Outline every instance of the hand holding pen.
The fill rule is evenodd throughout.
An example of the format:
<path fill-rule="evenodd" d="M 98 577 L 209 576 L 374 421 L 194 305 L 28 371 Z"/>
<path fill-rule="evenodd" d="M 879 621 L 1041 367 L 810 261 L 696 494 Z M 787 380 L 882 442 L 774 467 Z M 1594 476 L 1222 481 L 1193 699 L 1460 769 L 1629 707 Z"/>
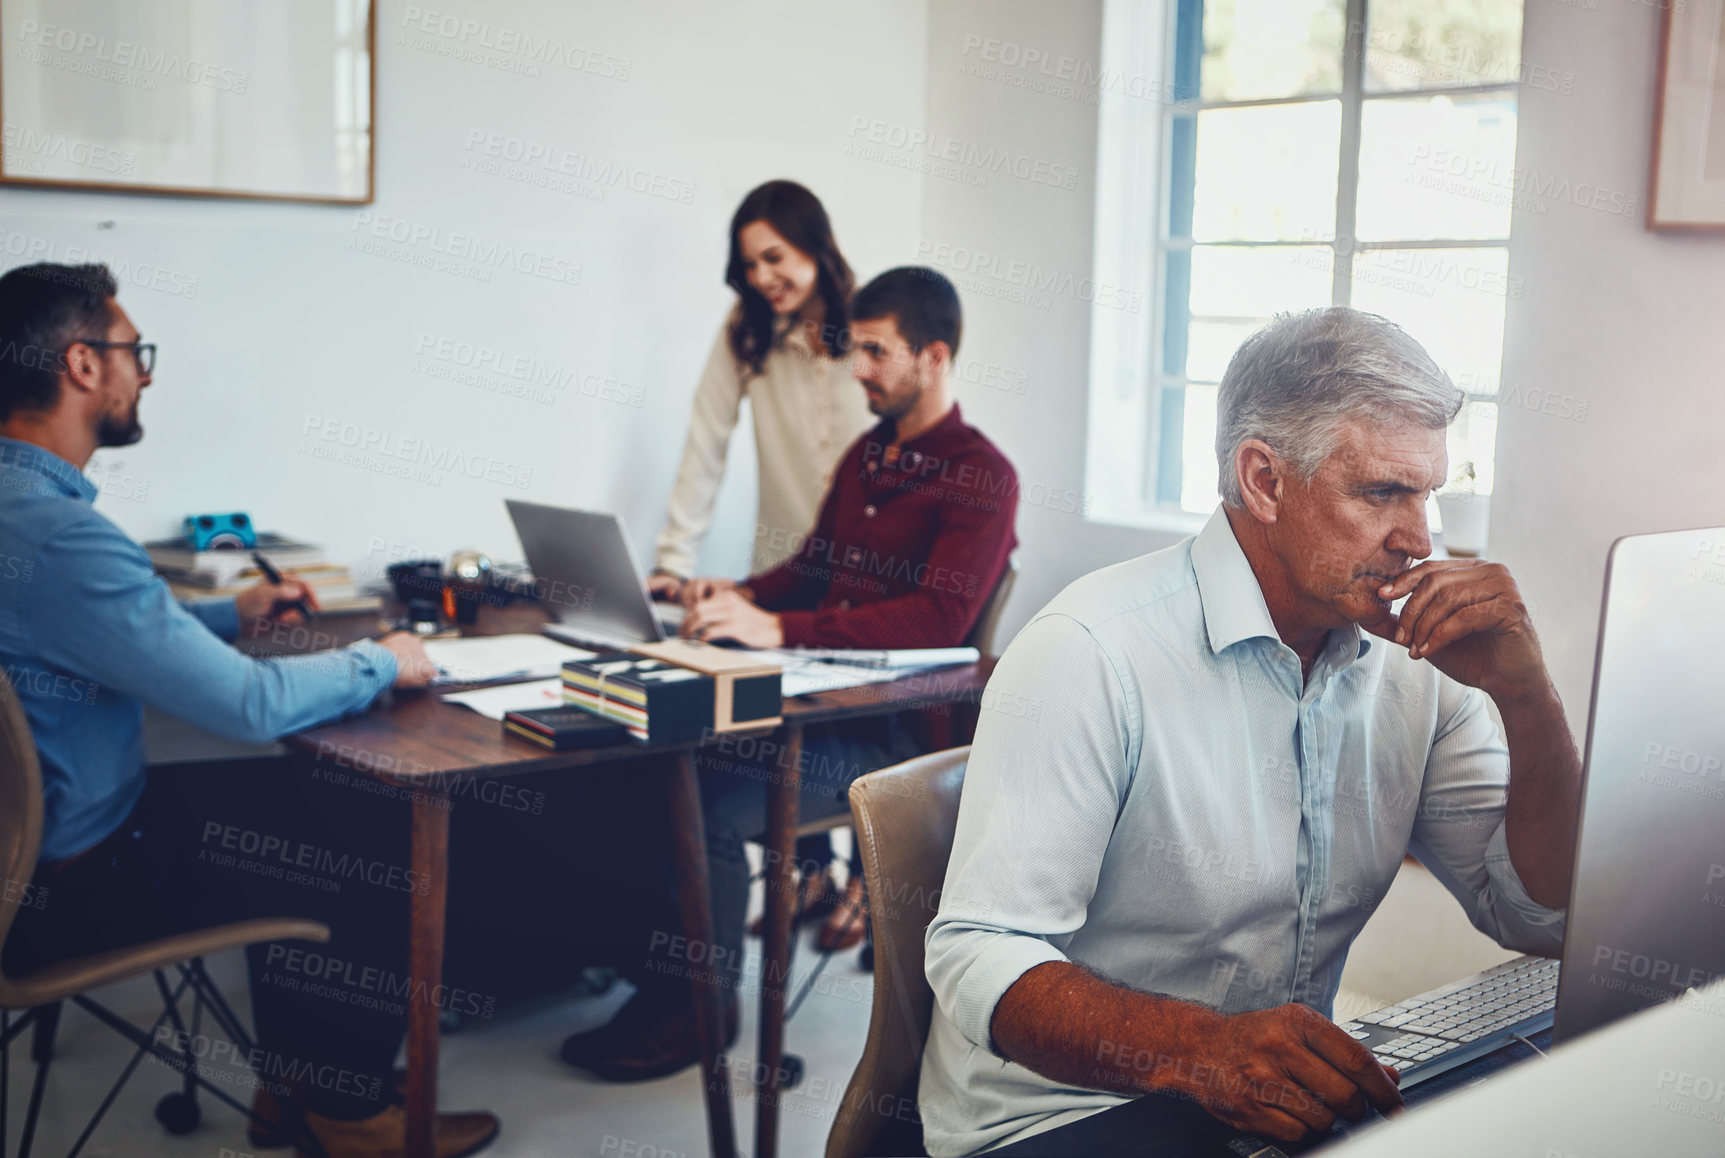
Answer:
<path fill-rule="evenodd" d="M 238 595 L 235 601 L 242 620 L 258 618 L 278 619 L 284 622 L 310 621 L 315 618 L 316 598 L 310 586 L 298 579 L 287 579 L 259 552 L 253 551 L 252 559 L 264 576 L 264 580 Z"/>

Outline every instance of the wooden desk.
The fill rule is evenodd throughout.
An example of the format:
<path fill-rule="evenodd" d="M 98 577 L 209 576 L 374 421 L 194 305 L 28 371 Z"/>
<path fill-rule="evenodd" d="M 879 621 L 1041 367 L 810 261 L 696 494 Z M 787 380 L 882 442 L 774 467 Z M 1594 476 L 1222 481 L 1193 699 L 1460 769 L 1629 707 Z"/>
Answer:
<path fill-rule="evenodd" d="M 286 741 L 291 747 L 382 781 L 411 789 L 412 870 L 431 885 L 410 897 L 410 992 L 432 994 L 441 984 L 448 881 L 448 840 L 451 794 L 462 782 L 553 769 L 587 768 L 627 760 L 653 760 L 665 768 L 683 934 L 692 942 L 714 943 L 704 829 L 694 754 L 697 744 L 630 744 L 601 749 L 553 753 L 507 734 L 496 721 L 440 700 L 437 692 L 392 692 L 371 712 L 294 735 Z M 917 708 L 979 702 L 994 660 L 928 672 L 896 681 L 788 699 L 777 741 L 783 746 L 782 773 L 768 780 L 767 880 L 758 1072 L 768 1075 L 757 1104 L 755 1158 L 774 1158 L 777 1142 L 777 1079 L 783 1053 L 784 997 L 795 889 L 793 868 L 800 785 L 798 762 L 803 728 L 810 724 L 867 718 Z M 407 1158 L 428 1158 L 432 1153 L 439 1043 L 437 1003 L 423 1000 L 410 1005 L 407 1032 Z M 734 1158 L 736 1147 L 728 1074 L 722 1054 L 721 1008 L 716 985 L 692 980 L 699 1024 L 710 1149 L 715 1158 Z M 344 644 L 376 630 L 373 616 L 323 618 L 310 628 L 241 640 L 252 653 L 290 652 Z M 547 618 L 534 606 L 485 611 L 472 634 L 536 631 Z"/>

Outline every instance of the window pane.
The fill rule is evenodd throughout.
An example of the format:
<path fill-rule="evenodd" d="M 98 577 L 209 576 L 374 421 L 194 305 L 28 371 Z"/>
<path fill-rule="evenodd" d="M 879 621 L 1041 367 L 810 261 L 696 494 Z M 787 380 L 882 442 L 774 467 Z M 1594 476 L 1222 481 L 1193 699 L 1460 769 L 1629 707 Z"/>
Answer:
<path fill-rule="evenodd" d="M 1241 321 L 1195 321 L 1189 326 L 1187 359 L 1184 370 L 1185 377 L 1196 382 L 1218 382 L 1234 352 L 1248 336 L 1271 319 L 1264 317 Z"/>
<path fill-rule="evenodd" d="M 1474 479 L 1472 488 L 1476 494 L 1491 495 L 1494 485 L 1494 460 L 1498 413 L 1498 406 L 1494 403 L 1479 401 L 1467 402 L 1447 432 L 1447 446 L 1449 461 L 1449 485 L 1453 485 L 1464 472 L 1464 464 L 1472 463 Z"/>
<path fill-rule="evenodd" d="M 1357 234 L 1362 240 L 1497 239 L 1509 237 L 1515 172 L 1516 102 L 1511 92 L 1471 96 L 1437 96 L 1370 100 L 1363 104 L 1357 224 Z"/>
<path fill-rule="evenodd" d="M 1191 252 L 1190 312 L 1194 322 L 1206 320 L 1267 320 L 1276 313 L 1329 305 L 1331 300 L 1333 250 L 1327 246 L 1241 247 L 1197 246 Z"/>
<path fill-rule="evenodd" d="M 1333 237 L 1336 208 L 1340 122 L 1340 101 L 1321 101 L 1288 105 L 1209 110 L 1197 115 L 1196 167 L 1192 235 L 1198 241 L 1243 240 L 1327 240 Z"/>
<path fill-rule="evenodd" d="M 1507 249 L 1495 247 L 1476 249 L 1416 249 L 1369 251 L 1354 255 L 1352 305 L 1395 321 L 1424 346 L 1456 383 L 1497 380 L 1500 369 L 1506 296 L 1519 296 L 1519 284 L 1507 278 Z"/>
<path fill-rule="evenodd" d="M 1392 91 L 1489 83 L 1512 83 L 1519 80 L 1523 0 L 1368 0 L 1365 83 L 1367 91 Z"/>
<path fill-rule="evenodd" d="M 1208 386 L 1185 387 L 1184 423 L 1181 439 L 1182 461 L 1179 503 L 1183 510 L 1196 513 L 1209 513 L 1219 501 L 1217 486 L 1217 462 L 1214 449 L 1217 388 Z"/>
<path fill-rule="evenodd" d="M 1340 92 L 1344 17 L 1344 0 L 1206 0 L 1203 6 L 1204 57 L 1202 61 L 1200 91 L 1204 101 L 1265 99 Z"/>

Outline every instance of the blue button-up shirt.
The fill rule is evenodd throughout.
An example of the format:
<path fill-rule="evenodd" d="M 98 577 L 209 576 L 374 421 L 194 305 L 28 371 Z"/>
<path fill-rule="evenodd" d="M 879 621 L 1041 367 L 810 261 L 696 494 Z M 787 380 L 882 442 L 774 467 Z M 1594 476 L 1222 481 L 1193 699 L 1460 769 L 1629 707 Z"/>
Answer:
<path fill-rule="evenodd" d="M 1564 915 L 1531 901 L 1509 861 L 1504 831 L 1509 758 L 1484 696 L 1354 626 L 1330 632 L 1308 677 L 1277 633 L 1254 574 L 1222 511 L 1198 535 L 1174 547 L 1092 573 L 1061 592 L 1011 643 L 991 680 L 971 754 L 940 910 L 927 931 L 926 970 L 937 1000 L 921 1073 L 921 1110 L 931 1155 L 962 1154 L 1058 1126 L 1121 1102 L 1121 1096 L 1054 1082 L 1000 1056 L 989 1031 L 997 1000 L 1023 973 L 1042 962 L 1068 960 L 1125 985 L 1235 1013 L 1300 1002 L 1329 1014 L 1349 947 L 1390 886 L 1406 851 L 1412 851 L 1463 905 L 1474 925 L 1509 948 L 1557 953 Z"/>
<path fill-rule="evenodd" d="M 261 743 L 368 705 L 394 678 L 397 666 L 390 651 L 370 641 L 312 656 L 254 660 L 227 646 L 240 626 L 233 600 L 177 604 L 142 549 L 92 506 L 97 489 L 75 466 L 36 445 L 0 437 L 0 663 L 19 694 L 41 760 L 46 808 L 41 859 L 55 861 L 88 849 L 120 826 L 143 790 L 145 776 L 141 730 L 144 703 L 236 740 Z"/>

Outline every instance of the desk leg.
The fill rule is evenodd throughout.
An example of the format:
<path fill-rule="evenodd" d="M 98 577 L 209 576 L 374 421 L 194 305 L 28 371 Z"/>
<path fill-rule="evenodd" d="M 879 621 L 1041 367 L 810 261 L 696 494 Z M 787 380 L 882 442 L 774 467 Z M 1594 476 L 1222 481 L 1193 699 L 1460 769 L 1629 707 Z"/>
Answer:
<path fill-rule="evenodd" d="M 778 1079 L 783 1053 L 785 998 L 789 967 L 791 927 L 797 888 L 794 877 L 796 836 L 800 799 L 801 726 L 789 725 L 783 729 L 781 753 L 774 775 L 768 778 L 764 928 L 758 1060 L 764 1083 L 758 1091 L 755 1158 L 776 1158 L 778 1117 Z"/>
<path fill-rule="evenodd" d="M 431 882 L 425 892 L 414 891 L 410 904 L 410 992 L 427 996 L 408 1002 L 406 1120 L 405 1158 L 434 1158 L 439 1048 L 439 1004 L 429 997 L 440 989 L 445 936 L 450 796 L 447 787 L 427 787 L 414 792 L 411 817 L 411 863 L 419 880 Z"/>
<path fill-rule="evenodd" d="M 694 758 L 690 752 L 676 756 L 669 775 L 668 791 L 673 838 L 672 852 L 684 935 L 688 943 L 710 946 L 714 943 L 710 882 L 700 793 Z M 714 1158 L 736 1158 L 728 1063 L 722 1053 L 723 1030 L 716 969 L 708 968 L 712 983 L 705 983 L 697 976 L 692 978 L 703 1075 L 710 1151 Z"/>

